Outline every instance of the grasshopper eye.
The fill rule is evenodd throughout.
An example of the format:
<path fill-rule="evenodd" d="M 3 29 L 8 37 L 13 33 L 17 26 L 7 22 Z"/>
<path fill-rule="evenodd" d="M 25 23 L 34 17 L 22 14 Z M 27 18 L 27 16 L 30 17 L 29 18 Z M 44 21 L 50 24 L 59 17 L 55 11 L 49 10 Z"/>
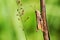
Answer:
<path fill-rule="evenodd" d="M 37 11 L 34 12 L 37 13 Z"/>
<path fill-rule="evenodd" d="M 41 22 L 41 19 L 40 20 Z"/>

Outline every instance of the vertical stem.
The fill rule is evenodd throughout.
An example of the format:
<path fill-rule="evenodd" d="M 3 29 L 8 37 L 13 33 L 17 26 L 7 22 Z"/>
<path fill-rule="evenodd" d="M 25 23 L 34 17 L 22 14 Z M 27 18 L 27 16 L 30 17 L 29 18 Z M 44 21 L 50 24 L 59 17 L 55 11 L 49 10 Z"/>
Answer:
<path fill-rule="evenodd" d="M 46 16 L 46 11 L 45 4 L 45 0 L 40 0 L 41 12 L 42 17 L 43 21 L 43 31 L 44 29 L 43 34 L 44 40 L 50 40 L 49 33 L 47 25 Z"/>

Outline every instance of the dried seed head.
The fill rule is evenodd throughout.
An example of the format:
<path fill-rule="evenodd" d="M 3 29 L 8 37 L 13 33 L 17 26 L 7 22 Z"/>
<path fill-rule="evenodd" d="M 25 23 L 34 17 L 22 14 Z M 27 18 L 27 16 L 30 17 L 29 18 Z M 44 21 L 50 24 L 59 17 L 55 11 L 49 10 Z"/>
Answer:
<path fill-rule="evenodd" d="M 20 0 L 17 0 L 17 4 L 20 4 Z"/>
<path fill-rule="evenodd" d="M 18 16 L 21 17 L 21 16 L 22 15 Z"/>
<path fill-rule="evenodd" d="M 19 5 L 22 6 L 22 3 Z"/>
<path fill-rule="evenodd" d="M 20 2 L 21 1 L 18 1 L 18 5 Z"/>
<path fill-rule="evenodd" d="M 22 16 L 24 14 L 22 11 Z"/>
<path fill-rule="evenodd" d="M 19 11 L 19 9 L 16 10 Z"/>
<path fill-rule="evenodd" d="M 20 18 L 17 19 L 20 20 Z"/>
<path fill-rule="evenodd" d="M 23 12 L 21 15 L 20 13 L 20 17 L 24 14 Z"/>
<path fill-rule="evenodd" d="M 19 14 L 21 13 L 19 12 L 18 12 Z"/>
<path fill-rule="evenodd" d="M 24 10 L 21 11 L 24 12 Z"/>
<path fill-rule="evenodd" d="M 19 16 L 17 13 L 16 16 Z"/>
<path fill-rule="evenodd" d="M 19 8 L 22 9 L 24 8 Z"/>
<path fill-rule="evenodd" d="M 20 14 L 20 18 L 22 15 L 23 14 Z"/>

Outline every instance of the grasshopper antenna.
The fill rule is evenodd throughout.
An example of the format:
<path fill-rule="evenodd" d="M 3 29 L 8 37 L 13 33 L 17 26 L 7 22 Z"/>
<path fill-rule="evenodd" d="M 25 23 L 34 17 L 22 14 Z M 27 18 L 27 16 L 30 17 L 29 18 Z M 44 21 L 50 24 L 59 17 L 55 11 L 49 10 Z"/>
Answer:
<path fill-rule="evenodd" d="M 31 5 L 29 6 L 34 10 L 36 10 L 35 4 L 34 7 Z"/>

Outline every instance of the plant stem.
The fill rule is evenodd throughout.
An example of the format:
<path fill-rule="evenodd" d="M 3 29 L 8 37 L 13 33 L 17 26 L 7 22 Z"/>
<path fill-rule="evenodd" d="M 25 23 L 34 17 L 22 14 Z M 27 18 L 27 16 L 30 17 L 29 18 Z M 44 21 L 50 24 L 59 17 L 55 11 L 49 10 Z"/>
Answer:
<path fill-rule="evenodd" d="M 44 40 L 50 40 L 49 32 L 48 29 L 46 17 L 46 11 L 45 4 L 45 0 L 40 0 L 41 12 L 41 14 L 43 22 L 43 31 L 44 29 L 43 34 Z"/>

